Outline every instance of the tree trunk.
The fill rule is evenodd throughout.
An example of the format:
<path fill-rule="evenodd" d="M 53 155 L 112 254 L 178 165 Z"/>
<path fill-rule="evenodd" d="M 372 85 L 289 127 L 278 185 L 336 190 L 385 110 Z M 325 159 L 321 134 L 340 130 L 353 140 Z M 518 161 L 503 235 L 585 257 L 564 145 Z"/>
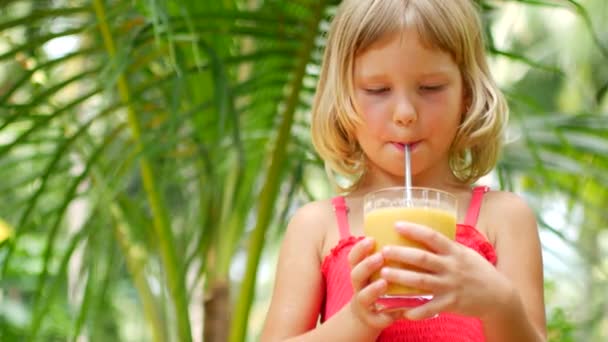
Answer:
<path fill-rule="evenodd" d="M 225 280 L 219 280 L 212 286 L 204 303 L 205 313 L 204 336 L 203 342 L 224 342 L 228 341 L 228 337 L 230 324 L 229 320 L 230 316 L 230 293 L 229 282 Z"/>

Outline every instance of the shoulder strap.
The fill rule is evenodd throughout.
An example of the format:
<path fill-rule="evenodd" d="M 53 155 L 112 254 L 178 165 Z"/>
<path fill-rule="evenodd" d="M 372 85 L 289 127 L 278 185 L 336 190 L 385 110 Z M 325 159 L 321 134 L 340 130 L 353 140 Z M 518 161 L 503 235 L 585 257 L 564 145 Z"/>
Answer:
<path fill-rule="evenodd" d="M 465 220 L 464 224 L 472 227 L 476 226 L 481 206 L 483 199 L 484 194 L 490 190 L 490 188 L 486 186 L 478 186 L 473 189 L 472 197 L 469 206 Z"/>
<path fill-rule="evenodd" d="M 336 216 L 341 239 L 350 237 L 350 233 L 347 216 L 348 208 L 346 205 L 344 197 L 339 196 L 332 199 L 332 202 Z"/>

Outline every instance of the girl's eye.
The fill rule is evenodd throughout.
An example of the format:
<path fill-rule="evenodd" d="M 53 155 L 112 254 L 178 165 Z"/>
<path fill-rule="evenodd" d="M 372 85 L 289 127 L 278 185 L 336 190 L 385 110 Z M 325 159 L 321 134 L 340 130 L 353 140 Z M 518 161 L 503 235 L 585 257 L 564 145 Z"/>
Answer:
<path fill-rule="evenodd" d="M 420 90 L 424 92 L 436 92 L 442 90 L 444 87 L 444 85 L 422 85 L 421 87 L 420 85 Z"/>
<path fill-rule="evenodd" d="M 371 88 L 365 89 L 365 92 L 369 94 L 382 94 L 388 91 L 390 89 L 387 87 L 380 87 L 378 88 Z"/>

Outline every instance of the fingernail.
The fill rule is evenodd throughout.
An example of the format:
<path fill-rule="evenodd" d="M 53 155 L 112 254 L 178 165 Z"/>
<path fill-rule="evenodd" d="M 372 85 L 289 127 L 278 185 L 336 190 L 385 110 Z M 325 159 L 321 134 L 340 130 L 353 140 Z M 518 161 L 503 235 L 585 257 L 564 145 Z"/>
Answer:
<path fill-rule="evenodd" d="M 415 310 L 414 309 L 407 311 L 405 314 L 405 318 L 409 320 L 419 320 L 421 319 L 420 314 Z"/>
<path fill-rule="evenodd" d="M 375 264 L 380 263 L 382 260 L 382 256 L 379 254 L 372 254 L 374 255 L 370 256 L 370 260 Z"/>
<path fill-rule="evenodd" d="M 383 267 L 380 272 L 381 276 L 384 277 L 389 277 L 392 272 L 391 268 L 389 267 Z"/>
<path fill-rule="evenodd" d="M 402 229 L 406 227 L 407 223 L 403 221 L 396 221 L 395 223 L 395 227 L 398 229 Z"/>

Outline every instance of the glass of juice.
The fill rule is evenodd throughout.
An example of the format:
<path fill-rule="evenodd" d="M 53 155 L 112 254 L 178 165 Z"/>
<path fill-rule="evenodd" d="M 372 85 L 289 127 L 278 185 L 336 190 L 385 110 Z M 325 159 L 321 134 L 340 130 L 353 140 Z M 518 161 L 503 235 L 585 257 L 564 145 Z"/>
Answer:
<path fill-rule="evenodd" d="M 364 235 L 374 238 L 376 242 L 375 248 L 378 252 L 385 246 L 390 245 L 405 246 L 426 249 L 422 244 L 407 239 L 397 232 L 395 228 L 395 222 L 405 221 L 427 226 L 454 240 L 456 231 L 457 201 L 455 196 L 449 193 L 432 188 L 412 187 L 408 189 L 404 187 L 394 187 L 377 190 L 368 194 L 364 197 Z M 380 311 L 389 311 L 414 307 L 425 303 L 432 299 L 432 294 L 418 289 L 389 283 L 386 295 L 380 298 L 376 304 Z M 410 265 L 391 262 L 387 262 L 385 266 L 414 270 L 418 270 Z M 380 277 L 379 272 L 372 277 L 372 281 Z"/>

